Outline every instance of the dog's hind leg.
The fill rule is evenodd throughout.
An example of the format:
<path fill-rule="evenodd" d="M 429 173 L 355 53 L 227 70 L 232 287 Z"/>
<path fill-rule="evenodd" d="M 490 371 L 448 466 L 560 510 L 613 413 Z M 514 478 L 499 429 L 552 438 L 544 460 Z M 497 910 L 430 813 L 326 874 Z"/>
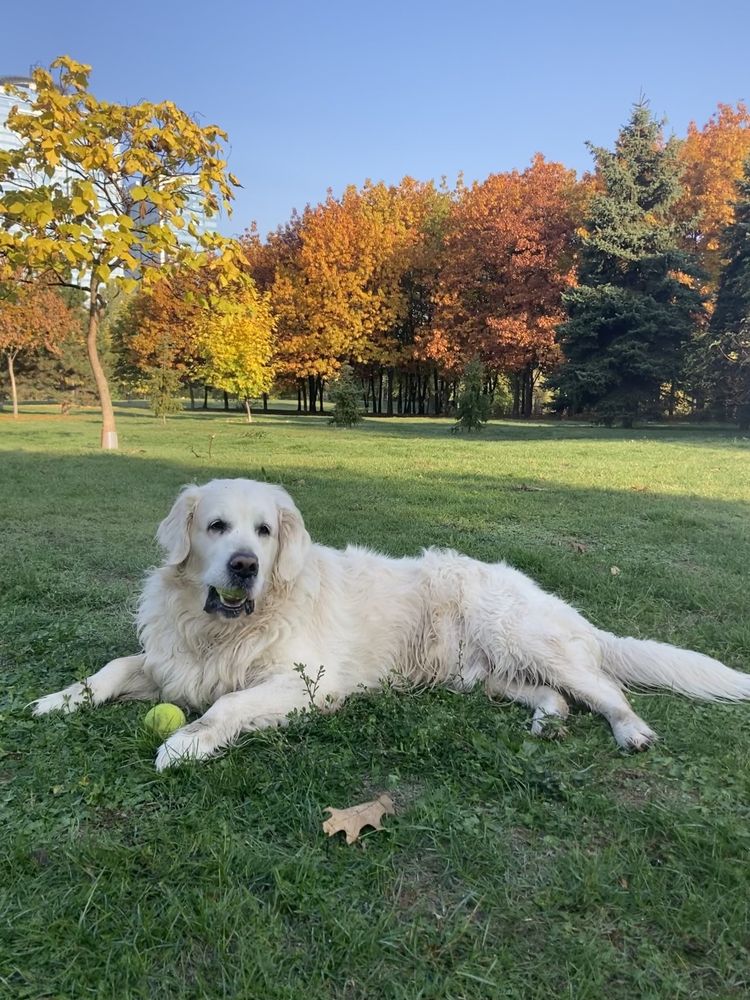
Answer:
<path fill-rule="evenodd" d="M 43 697 L 32 703 L 34 715 L 39 716 L 57 710 L 71 713 L 84 704 L 97 705 L 116 699 L 127 699 L 146 700 L 158 696 L 158 691 L 142 670 L 146 656 L 140 654 L 132 656 L 121 657 L 111 661 L 91 676 L 60 691 Z"/>
<path fill-rule="evenodd" d="M 563 721 L 568 717 L 569 707 L 565 699 L 558 691 L 546 685 L 536 685 L 508 679 L 490 677 L 487 683 L 487 692 L 490 697 L 502 697 L 525 705 L 533 709 L 531 732 L 533 736 L 544 736 L 548 735 L 563 736 L 567 733 L 564 727 L 553 725 L 557 721 Z"/>
<path fill-rule="evenodd" d="M 549 682 L 604 716 L 610 724 L 615 739 L 619 746 L 628 750 L 646 750 L 656 738 L 656 734 L 633 710 L 619 686 L 600 669 L 597 657 L 590 643 L 581 637 L 563 637 L 558 634 L 550 638 L 541 650 L 535 651 L 536 666 Z"/>

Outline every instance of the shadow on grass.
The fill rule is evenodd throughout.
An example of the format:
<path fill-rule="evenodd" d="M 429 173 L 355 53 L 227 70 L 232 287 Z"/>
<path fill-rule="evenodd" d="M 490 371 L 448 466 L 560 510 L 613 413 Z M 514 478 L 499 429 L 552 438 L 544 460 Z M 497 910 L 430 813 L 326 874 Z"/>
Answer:
<path fill-rule="evenodd" d="M 730 425 L 680 422 L 670 423 L 650 423 L 630 429 L 616 427 L 608 428 L 590 423 L 555 419 L 527 421 L 515 420 L 492 420 L 480 432 L 452 434 L 456 420 L 445 417 L 384 417 L 366 416 L 355 430 L 361 436 L 381 435 L 397 439 L 425 438 L 433 441 L 455 437 L 472 442 L 493 441 L 506 442 L 565 441 L 618 442 L 648 441 L 719 447 L 750 447 L 750 435 Z M 266 412 L 254 407 L 252 423 L 247 422 L 244 410 L 218 408 L 185 410 L 168 417 L 167 426 L 182 426 L 191 421 L 197 428 L 218 424 L 231 424 L 245 427 L 249 430 L 261 430 L 280 425 L 293 429 L 321 429 L 329 425 L 332 412 L 299 414 L 291 401 L 288 407 L 274 405 Z M 0 425 L 19 428 L 25 421 L 52 424 L 58 419 L 62 428 L 80 422 L 99 424 L 100 418 L 97 407 L 77 409 L 66 417 L 61 417 L 57 407 L 30 404 L 23 408 L 19 420 L 15 421 L 10 414 L 0 412 Z M 158 421 L 142 401 L 120 401 L 115 405 L 116 419 L 130 422 L 135 418 L 154 424 Z M 331 428 L 331 434 L 341 433 L 335 428 Z"/>
<path fill-rule="evenodd" d="M 605 628 L 658 632 L 670 641 L 686 642 L 702 631 L 721 645 L 714 655 L 727 651 L 733 637 L 750 645 L 744 610 L 744 579 L 750 554 L 747 526 L 750 506 L 744 501 L 708 499 L 682 494 L 654 494 L 645 489 L 580 488 L 532 475 L 520 478 L 517 469 L 490 475 L 452 471 L 415 477 L 407 464 L 386 476 L 343 465 L 313 468 L 294 452 L 273 465 L 263 454 L 240 461 L 187 461 L 98 452 L 61 456 L 51 452 L 3 454 L 5 531 L 0 564 L 1 578 L 11 581 L 21 568 L 32 575 L 31 598 L 36 599 L 46 573 L 79 578 L 67 597 L 101 608 L 96 581 L 126 576 L 132 581 L 158 557 L 152 538 L 183 483 L 239 475 L 283 484 L 297 502 L 315 541 L 337 547 L 358 543 L 394 556 L 413 555 L 428 546 L 452 548 L 488 562 L 506 560 L 564 598 L 577 604 Z"/>

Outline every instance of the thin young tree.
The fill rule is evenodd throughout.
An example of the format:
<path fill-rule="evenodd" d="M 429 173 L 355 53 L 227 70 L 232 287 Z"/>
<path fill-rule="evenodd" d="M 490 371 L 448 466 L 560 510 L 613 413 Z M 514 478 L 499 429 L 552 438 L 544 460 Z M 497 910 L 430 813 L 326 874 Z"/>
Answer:
<path fill-rule="evenodd" d="M 202 251 L 213 251 L 215 268 L 226 270 L 229 280 L 237 272 L 241 254 L 238 243 L 199 230 L 199 216 L 213 216 L 222 208 L 229 212 L 236 179 L 227 171 L 223 148 L 227 135 L 215 125 L 201 126 L 169 101 L 121 105 L 97 99 L 89 90 L 90 67 L 64 56 L 55 60 L 49 69 L 34 69 L 30 90 L 9 89 L 20 99 L 6 123 L 17 139 L 17 147 L 0 151 L 0 256 L 23 281 L 43 280 L 50 284 L 84 289 L 88 298 L 87 352 L 102 406 L 102 448 L 116 448 L 118 443 L 109 384 L 100 360 L 99 337 L 101 321 L 107 307 L 106 286 L 133 288 L 137 274 L 151 264 L 196 266 Z"/>

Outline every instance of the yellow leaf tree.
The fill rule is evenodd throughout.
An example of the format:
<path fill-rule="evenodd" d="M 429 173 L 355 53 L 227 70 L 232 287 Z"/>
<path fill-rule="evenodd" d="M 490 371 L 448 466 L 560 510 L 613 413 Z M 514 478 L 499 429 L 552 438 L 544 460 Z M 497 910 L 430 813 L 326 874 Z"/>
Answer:
<path fill-rule="evenodd" d="M 251 401 L 270 391 L 274 377 L 272 358 L 274 350 L 273 336 L 274 328 L 269 295 L 258 291 L 250 278 L 235 282 L 230 293 L 216 301 L 208 314 L 198 339 L 199 351 L 203 358 L 202 375 L 208 385 L 237 396 L 245 405 L 248 422 L 252 420 Z"/>
<path fill-rule="evenodd" d="M 6 86 L 20 100 L 6 122 L 17 138 L 17 147 L 0 151 L 0 257 L 23 281 L 42 280 L 50 284 L 84 289 L 88 297 L 87 349 L 102 409 L 102 448 L 117 448 L 117 435 L 110 392 L 98 351 L 100 322 L 107 307 L 106 284 L 134 288 L 136 274 L 149 265 L 199 267 L 201 251 L 210 251 L 212 264 L 225 284 L 237 276 L 241 253 L 235 241 L 198 230 L 199 215 L 214 216 L 223 207 L 228 213 L 236 180 L 227 172 L 223 150 L 226 134 L 216 126 L 200 126 L 171 102 L 121 105 L 98 100 L 88 90 L 90 68 L 64 56 L 54 60 L 50 70 L 34 69 L 29 93 Z"/>

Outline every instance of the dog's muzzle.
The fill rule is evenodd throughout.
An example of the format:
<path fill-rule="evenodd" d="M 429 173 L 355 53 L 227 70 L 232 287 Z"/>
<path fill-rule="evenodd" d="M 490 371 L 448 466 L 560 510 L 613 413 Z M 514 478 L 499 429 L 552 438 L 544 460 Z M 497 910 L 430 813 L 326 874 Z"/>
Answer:
<path fill-rule="evenodd" d="M 210 585 L 204 607 L 204 611 L 208 613 L 217 613 L 226 618 L 237 618 L 244 612 L 247 616 L 253 613 L 256 602 L 243 590 L 236 588 L 218 589 Z"/>

